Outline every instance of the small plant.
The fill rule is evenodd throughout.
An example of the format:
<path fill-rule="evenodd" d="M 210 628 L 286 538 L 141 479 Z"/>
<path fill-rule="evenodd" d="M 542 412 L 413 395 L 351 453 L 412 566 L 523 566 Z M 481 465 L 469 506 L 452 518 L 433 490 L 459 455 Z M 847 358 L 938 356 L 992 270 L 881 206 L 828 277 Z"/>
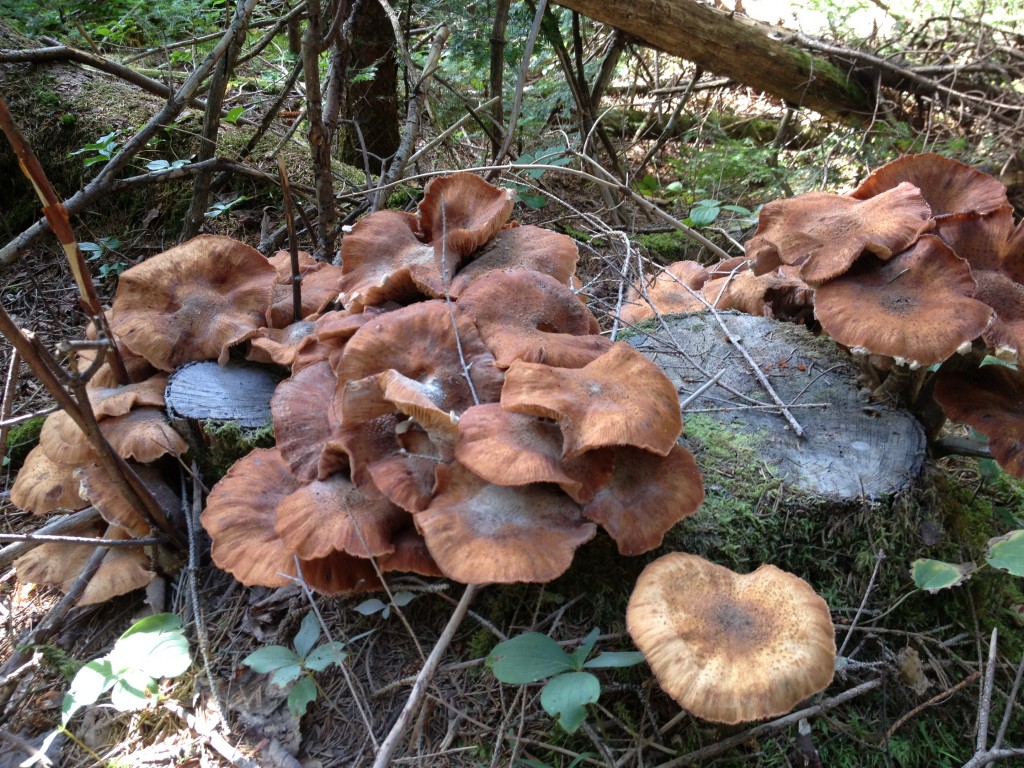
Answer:
<path fill-rule="evenodd" d="M 383 619 L 388 619 L 391 613 L 392 604 L 396 607 L 401 608 L 407 605 L 416 598 L 416 595 L 407 591 L 398 591 L 393 596 L 392 603 L 385 603 L 379 599 L 373 598 L 366 600 L 352 609 L 365 616 L 369 616 L 379 613 Z"/>
<path fill-rule="evenodd" d="M 121 241 L 115 237 L 105 237 L 96 242 L 80 242 L 79 247 L 87 256 L 87 261 L 97 261 L 101 259 L 110 251 L 114 251 L 121 245 Z M 97 269 L 98 275 L 104 280 L 118 275 L 126 269 L 128 265 L 125 260 L 117 260 L 100 264 Z"/>
<path fill-rule="evenodd" d="M 971 563 L 951 563 L 930 559 L 919 559 L 912 562 L 911 575 L 916 586 L 933 594 L 941 590 L 961 584 L 986 564 L 1016 576 L 1024 576 L 1024 529 L 1019 529 L 989 540 L 984 564 L 978 565 Z"/>
<path fill-rule="evenodd" d="M 601 631 L 595 627 L 571 654 L 562 649 L 558 643 L 548 636 L 533 631 L 499 643 L 487 657 L 486 662 L 498 680 L 508 684 L 525 684 L 548 680 L 541 691 L 541 703 L 548 715 L 558 718 L 559 725 L 568 733 L 576 732 L 586 716 L 586 705 L 596 703 L 600 697 L 601 687 L 598 678 L 586 670 L 591 669 L 629 667 L 644 661 L 640 652 L 605 652 L 587 661 Z"/>
<path fill-rule="evenodd" d="M 229 202 L 219 202 L 215 203 L 205 212 L 204 217 L 211 219 L 216 218 L 231 211 L 234 206 L 248 199 L 246 195 L 242 195 Z"/>
<path fill-rule="evenodd" d="M 689 219 L 695 227 L 708 227 L 717 220 L 723 211 L 729 211 L 740 215 L 745 218 L 750 218 L 754 215 L 749 209 L 738 205 L 724 205 L 721 201 L 713 199 L 704 199 L 696 202 L 690 212 Z"/>
<path fill-rule="evenodd" d="M 82 159 L 84 164 L 87 167 L 100 163 L 104 163 L 110 160 L 120 143 L 117 139 L 121 130 L 116 130 L 101 137 L 96 141 L 69 153 L 69 156 L 88 155 Z"/>
<path fill-rule="evenodd" d="M 564 146 L 558 145 L 546 148 L 539 149 L 534 152 L 521 154 L 513 165 L 522 166 L 537 164 L 550 165 L 562 167 L 568 165 L 572 158 Z M 546 197 L 536 192 L 533 187 L 526 185 L 517 185 L 515 189 L 518 200 L 531 209 L 539 209 L 545 206 L 548 202 Z M 528 178 L 538 182 L 547 170 L 542 168 L 527 168 L 522 171 Z"/>
<path fill-rule="evenodd" d="M 173 170 L 188 165 L 190 161 L 187 159 L 181 159 L 170 161 L 161 158 L 146 163 L 146 168 L 151 171 L 156 171 Z"/>
<path fill-rule="evenodd" d="M 302 620 L 299 630 L 293 640 L 293 649 L 278 645 L 261 648 L 246 657 L 242 663 L 258 673 L 270 675 L 270 682 L 282 688 L 293 685 L 287 699 L 288 709 L 294 717 L 299 718 L 304 715 L 309 704 L 317 699 L 318 689 L 312 673 L 322 671 L 332 664 L 341 664 L 348 655 L 342 651 L 346 644 L 336 640 L 315 647 L 322 631 L 314 611 L 310 611 Z M 370 633 L 364 633 L 351 640 L 363 637 Z"/>

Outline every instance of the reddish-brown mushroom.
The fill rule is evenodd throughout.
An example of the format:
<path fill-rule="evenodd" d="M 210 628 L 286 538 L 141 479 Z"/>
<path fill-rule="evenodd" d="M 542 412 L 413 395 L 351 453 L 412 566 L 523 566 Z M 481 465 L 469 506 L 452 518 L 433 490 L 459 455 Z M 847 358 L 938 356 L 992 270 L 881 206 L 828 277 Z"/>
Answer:
<path fill-rule="evenodd" d="M 271 304 L 266 315 L 267 324 L 273 328 L 283 328 L 322 311 L 339 296 L 343 272 L 341 267 L 317 261 L 303 251 L 298 251 L 301 303 L 299 317 L 294 317 L 293 290 L 293 279 L 290 252 L 280 251 L 268 259 L 276 271 Z"/>
<path fill-rule="evenodd" d="M 568 285 L 575 271 L 578 258 L 578 249 L 574 241 L 568 236 L 530 225 L 501 229 L 473 254 L 473 259 L 462 267 L 451 281 L 450 296 L 457 299 L 472 281 L 493 270 L 524 269 L 546 274 L 564 285 Z"/>
<path fill-rule="evenodd" d="M 315 480 L 319 475 L 319 461 L 333 430 L 333 399 L 337 381 L 327 360 L 306 367 L 278 385 L 271 400 L 276 445 L 283 459 L 295 477 L 304 482 Z"/>
<path fill-rule="evenodd" d="M 563 434 L 563 458 L 572 459 L 598 447 L 630 445 L 663 455 L 668 454 L 681 434 L 682 422 L 676 389 L 661 370 L 628 344 L 619 341 L 606 353 L 580 369 L 555 368 L 539 364 L 515 362 L 508 369 L 500 403 L 507 410 L 550 418 L 558 422 Z"/>
<path fill-rule="evenodd" d="M 845 273 L 866 250 L 885 261 L 907 248 L 934 225 L 930 209 L 919 189 L 908 183 L 903 183 L 865 200 L 822 192 L 812 192 L 768 203 L 761 209 L 757 231 L 746 244 L 747 257 L 754 260 L 754 273 L 761 275 L 783 264 L 800 266 L 800 278 L 810 285 L 823 283 Z"/>
<path fill-rule="evenodd" d="M 239 241 L 216 235 L 203 235 L 157 255 L 121 273 L 113 306 L 111 329 L 123 343 L 161 370 L 169 371 L 189 361 L 215 359 L 226 363 L 229 347 L 248 331 L 266 324 L 265 314 L 270 303 L 275 270 L 259 252 Z"/>
<path fill-rule="evenodd" d="M 705 310 L 705 303 L 697 296 L 708 278 L 707 268 L 695 261 L 678 261 L 669 265 L 655 275 L 647 284 L 643 291 L 637 286 L 631 287 L 619 315 L 623 322 L 634 324 L 655 316 L 655 313 L 666 315 Z"/>
<path fill-rule="evenodd" d="M 58 509 L 76 510 L 86 507 L 88 502 L 80 496 L 78 480 L 74 476 L 75 465 L 57 462 L 49 457 L 41 444 L 30 451 L 10 490 L 11 502 L 20 508 L 37 515 L 43 515 Z"/>
<path fill-rule="evenodd" d="M 515 202 L 510 190 L 495 187 L 476 175 L 465 173 L 457 173 L 444 177 L 434 178 L 426 185 L 423 198 L 418 207 L 418 221 L 426 241 L 433 243 L 439 271 L 450 279 L 464 258 L 482 246 L 507 222 Z M 445 269 L 441 269 L 441 260 L 446 260 Z"/>

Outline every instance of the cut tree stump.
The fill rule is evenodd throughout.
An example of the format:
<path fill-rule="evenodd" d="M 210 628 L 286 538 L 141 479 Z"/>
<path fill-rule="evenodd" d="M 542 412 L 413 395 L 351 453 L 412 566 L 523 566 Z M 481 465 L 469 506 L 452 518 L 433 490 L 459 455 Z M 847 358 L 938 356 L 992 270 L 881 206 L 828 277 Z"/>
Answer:
<path fill-rule="evenodd" d="M 271 421 L 270 399 L 282 377 L 267 369 L 256 366 L 230 363 L 224 367 L 212 361 L 190 363 L 179 368 L 170 376 L 165 394 L 167 412 L 173 418 L 197 421 L 236 422 L 242 427 L 253 428 L 262 427 Z"/>
<path fill-rule="evenodd" d="M 872 500 L 887 497 L 911 485 L 923 466 L 926 444 L 924 432 L 910 412 L 867 401 L 858 382 L 858 370 L 851 358 L 826 337 L 815 337 L 803 327 L 745 314 L 722 312 L 720 318 L 749 353 L 805 432 L 799 438 L 744 359 L 709 312 L 666 317 L 666 327 L 630 337 L 629 343 L 662 367 L 677 387 L 682 401 L 721 371 L 719 381 L 683 408 L 684 419 L 698 413 L 748 437 L 769 470 L 788 486 L 810 493 L 846 500 L 864 498 Z"/>

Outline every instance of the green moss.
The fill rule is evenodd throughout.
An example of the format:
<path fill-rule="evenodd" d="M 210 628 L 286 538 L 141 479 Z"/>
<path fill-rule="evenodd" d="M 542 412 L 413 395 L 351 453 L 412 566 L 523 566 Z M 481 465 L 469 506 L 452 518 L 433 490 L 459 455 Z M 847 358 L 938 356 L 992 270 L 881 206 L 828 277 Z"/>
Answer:
<path fill-rule="evenodd" d="M 676 230 L 666 232 L 649 233 L 636 235 L 635 240 L 646 249 L 653 260 L 662 265 L 666 265 L 688 258 L 688 250 L 692 242 L 683 232 Z"/>
<path fill-rule="evenodd" d="M 253 429 L 240 426 L 237 422 L 229 422 L 221 424 L 207 422 L 201 427 L 207 443 L 206 450 L 201 452 L 200 462 L 204 479 L 210 484 L 223 477 L 235 462 L 257 448 L 269 448 L 274 446 L 275 441 L 272 423 Z"/>
<path fill-rule="evenodd" d="M 5 444 L 5 455 L 11 470 L 16 470 L 21 467 L 27 455 L 38 443 L 40 432 L 46 417 L 40 416 L 13 427 L 7 433 Z"/>

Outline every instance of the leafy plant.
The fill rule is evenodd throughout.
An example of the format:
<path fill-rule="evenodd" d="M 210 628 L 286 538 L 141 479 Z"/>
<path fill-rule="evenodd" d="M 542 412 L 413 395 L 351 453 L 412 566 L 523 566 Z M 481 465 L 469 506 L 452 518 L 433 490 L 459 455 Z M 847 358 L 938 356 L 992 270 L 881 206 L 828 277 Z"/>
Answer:
<path fill-rule="evenodd" d="M 563 167 L 568 165 L 572 159 L 565 146 L 558 145 L 521 154 L 513 165 L 524 166 L 540 164 Z M 528 207 L 534 209 L 539 209 L 547 205 L 547 197 L 536 192 L 532 186 L 518 184 L 515 188 L 518 199 Z M 521 172 L 529 178 L 535 181 L 539 181 L 547 170 L 543 168 L 524 168 Z"/>
<path fill-rule="evenodd" d="M 165 159 L 158 159 L 146 163 L 146 168 L 151 171 L 173 170 L 189 164 L 189 159 L 180 159 L 172 161 L 169 161 Z"/>
<path fill-rule="evenodd" d="M 753 215 L 750 209 L 737 205 L 723 205 L 720 200 L 707 199 L 696 202 L 690 212 L 689 218 L 695 227 L 708 227 L 717 220 L 723 211 L 729 211 L 738 214 L 743 217 L 748 218 Z"/>
<path fill-rule="evenodd" d="M 112 704 L 117 711 L 131 711 L 144 708 L 157 699 L 159 679 L 174 678 L 184 673 L 191 664 L 191 657 L 180 619 L 177 615 L 164 613 L 149 616 L 133 624 L 115 643 L 109 654 L 84 664 L 72 680 L 70 688 L 63 700 L 61 726 L 65 727 L 72 717 L 80 708 L 93 704 L 109 690 Z"/>
<path fill-rule="evenodd" d="M 416 595 L 407 591 L 399 591 L 394 594 L 392 603 L 385 603 L 379 599 L 373 598 L 367 600 L 352 608 L 356 611 L 365 616 L 369 616 L 378 613 L 385 619 L 389 618 L 391 612 L 392 604 L 399 608 L 403 607 L 407 605 L 416 598 Z"/>
<path fill-rule="evenodd" d="M 1019 529 L 989 540 L 984 564 L 978 565 L 971 563 L 951 563 L 930 559 L 919 559 L 912 562 L 911 575 L 916 586 L 932 593 L 961 584 L 980 568 L 986 564 L 1016 576 L 1024 576 L 1024 529 Z"/>
<path fill-rule="evenodd" d="M 110 160 L 120 143 L 117 139 L 121 130 L 116 130 L 101 137 L 95 141 L 69 153 L 69 156 L 88 155 L 82 159 L 84 164 L 87 167 L 100 163 L 104 163 Z"/>
<path fill-rule="evenodd" d="M 287 701 L 289 710 L 297 719 L 306 713 L 307 706 L 317 698 L 318 690 L 312 673 L 322 671 L 332 664 L 341 664 L 348 655 L 342 651 L 346 643 L 334 641 L 315 646 L 320 637 L 321 629 L 315 613 L 310 611 L 302 620 L 299 630 L 293 640 L 293 649 L 278 645 L 264 647 L 248 655 L 242 663 L 258 673 L 270 675 L 270 682 L 282 688 L 292 685 Z M 369 632 L 356 636 L 353 640 L 366 636 Z"/>
<path fill-rule="evenodd" d="M 242 195 L 229 202 L 218 202 L 213 204 L 203 215 L 207 218 L 216 218 L 231 211 L 234 206 L 248 199 L 246 195 Z"/>
<path fill-rule="evenodd" d="M 536 632 L 527 633 L 499 643 L 487 657 L 486 663 L 498 681 L 509 684 L 525 684 L 548 680 L 541 691 L 541 703 L 548 715 L 558 718 L 559 725 L 568 733 L 574 733 L 586 718 L 586 705 L 598 702 L 601 690 L 600 681 L 588 669 L 628 667 L 644 661 L 640 652 L 604 652 L 591 659 L 587 659 L 595 645 L 600 631 L 595 627 L 572 653 L 567 652 L 552 638 Z"/>

